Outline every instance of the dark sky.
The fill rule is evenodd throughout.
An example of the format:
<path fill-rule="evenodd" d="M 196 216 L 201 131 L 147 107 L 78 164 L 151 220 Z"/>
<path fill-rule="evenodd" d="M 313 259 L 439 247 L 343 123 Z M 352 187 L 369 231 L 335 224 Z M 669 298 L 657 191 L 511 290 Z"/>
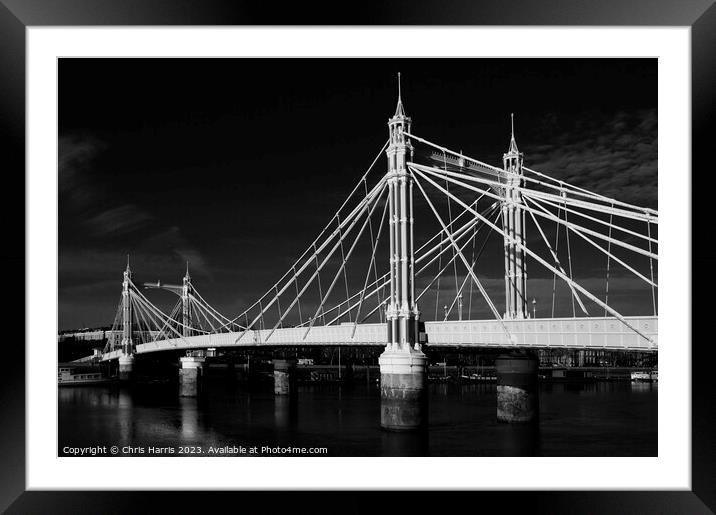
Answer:
<path fill-rule="evenodd" d="M 272 285 L 326 224 L 387 139 L 387 120 L 396 109 L 396 72 L 402 71 L 404 104 L 417 135 L 498 166 L 509 143 L 509 114 L 514 111 L 517 142 L 529 167 L 623 201 L 657 208 L 657 61 L 653 59 L 59 59 L 59 329 L 111 325 L 120 296 L 122 273 L 129 252 L 136 281 L 179 282 L 189 259 L 194 283 L 203 296 L 223 313 L 234 317 Z M 619 266 L 612 268 L 610 303 L 626 314 L 651 314 L 651 289 Z M 594 293 L 603 298 L 606 258 L 573 240 L 574 278 Z M 505 302 L 500 238 L 493 234 L 479 263 L 478 274 L 498 307 Z M 552 274 L 529 261 L 530 295 L 537 299 L 537 316 L 548 316 L 551 309 Z M 352 291 L 362 282 L 370 255 L 369 245 L 358 246 L 349 279 Z M 571 315 L 571 303 L 565 286 L 558 290 L 557 315 Z M 442 281 L 440 305 L 447 303 L 456 283 L 451 271 Z M 422 225 L 416 214 L 416 238 L 421 241 L 438 229 L 433 220 Z M 471 309 L 473 318 L 492 317 L 476 291 Z M 426 319 L 434 319 L 436 291 L 420 302 Z M 154 292 L 149 297 L 168 310 L 175 301 L 168 292 Z M 629 263 L 648 274 L 648 260 L 634 258 Z M 380 159 L 373 180 L 386 170 L 385 159 Z M 528 234 L 530 245 L 542 242 L 534 229 Z M 387 254 L 379 253 L 379 270 L 387 269 Z M 333 272 L 321 279 L 329 284 Z M 545 228 L 551 239 L 555 228 Z"/>

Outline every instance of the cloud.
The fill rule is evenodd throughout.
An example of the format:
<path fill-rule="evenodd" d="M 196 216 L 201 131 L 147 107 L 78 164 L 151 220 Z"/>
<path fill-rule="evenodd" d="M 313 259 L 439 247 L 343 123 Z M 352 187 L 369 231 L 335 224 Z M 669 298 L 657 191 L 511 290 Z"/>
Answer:
<path fill-rule="evenodd" d="M 58 167 L 61 224 L 65 225 L 71 234 L 82 233 L 82 244 L 85 248 L 102 247 L 113 244 L 119 247 L 117 239 L 121 237 L 130 241 L 134 252 L 162 252 L 178 257 L 183 261 L 190 260 L 199 273 L 209 275 L 203 255 L 183 236 L 178 226 L 168 226 L 147 209 L 132 203 L 121 203 L 116 200 L 116 192 L 109 190 L 101 173 L 102 164 L 98 162 L 108 147 L 103 141 L 91 135 L 74 133 L 59 136 Z M 123 245 L 120 252 L 129 250 Z"/>
<path fill-rule="evenodd" d="M 58 189 L 60 238 L 58 243 L 60 322 L 61 327 L 71 327 L 79 325 L 102 325 L 113 315 L 112 308 L 121 286 L 121 275 L 127 254 L 131 255 L 132 266 L 139 281 L 154 280 L 168 276 L 168 280 L 178 280 L 183 274 L 183 262 L 190 261 L 192 274 L 211 279 L 212 275 L 203 253 L 182 233 L 180 228 L 164 221 L 148 207 L 123 201 L 107 180 L 108 171 L 104 160 L 108 145 L 93 135 L 74 133 L 60 136 L 58 143 Z"/>
<path fill-rule="evenodd" d="M 655 108 L 630 112 L 622 111 L 610 115 L 595 113 L 568 128 L 564 127 L 560 133 L 549 135 L 551 141 L 524 147 L 527 166 L 577 186 L 628 202 L 653 207 L 657 206 L 657 180 L 658 160 L 657 137 L 657 113 Z"/>
<path fill-rule="evenodd" d="M 58 141 L 58 186 L 60 198 L 70 204 L 72 208 L 78 211 L 83 211 L 90 208 L 98 192 L 91 180 L 91 164 L 105 148 L 104 143 L 94 137 L 78 134 L 59 136 Z"/>
<path fill-rule="evenodd" d="M 131 233 L 147 226 L 151 221 L 155 220 L 154 217 L 133 205 L 129 204 L 108 208 L 83 223 L 88 226 L 94 236 L 99 237 L 117 236 L 122 234 Z"/>
<path fill-rule="evenodd" d="M 177 226 L 172 226 L 160 232 L 156 232 L 144 238 L 142 245 L 138 248 L 137 252 L 144 252 L 151 255 L 170 256 L 183 263 L 189 261 L 192 274 L 198 273 L 212 280 L 212 273 L 201 253 L 190 245 L 189 241 L 183 236 L 180 230 Z"/>

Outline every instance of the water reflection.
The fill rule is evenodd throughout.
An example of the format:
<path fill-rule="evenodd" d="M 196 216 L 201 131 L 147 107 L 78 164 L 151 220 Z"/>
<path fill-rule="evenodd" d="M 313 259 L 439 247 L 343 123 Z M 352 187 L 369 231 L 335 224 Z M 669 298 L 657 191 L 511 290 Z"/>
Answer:
<path fill-rule="evenodd" d="M 631 391 L 636 393 L 657 391 L 658 383 L 656 382 L 641 382 L 635 381 L 631 383 Z"/>
<path fill-rule="evenodd" d="M 533 420 L 533 422 L 521 424 L 502 424 L 499 431 L 501 451 L 500 455 L 507 456 L 536 456 L 540 455 L 540 431 L 539 422 Z"/>
<path fill-rule="evenodd" d="M 235 444 L 311 446 L 327 446 L 331 456 L 539 456 L 655 456 L 657 451 L 657 383 L 603 382 L 579 383 L 542 383 L 540 389 L 540 420 L 531 424 L 501 424 L 496 421 L 496 395 L 494 383 L 430 383 L 428 431 L 401 433 L 380 430 L 380 393 L 375 383 L 366 384 L 362 377 L 348 388 L 332 384 L 302 386 L 295 396 L 273 396 L 272 382 L 236 383 L 231 388 L 222 381 L 209 382 L 204 393 L 198 397 L 178 397 L 178 385 L 167 387 L 132 387 L 103 386 L 59 388 L 59 446 L 123 445 L 224 445 Z"/>
<path fill-rule="evenodd" d="M 185 397 L 183 396 L 179 398 L 179 402 L 181 414 L 180 430 L 182 437 L 193 440 L 199 435 L 199 416 L 198 401 L 196 397 Z"/>
<path fill-rule="evenodd" d="M 298 403 L 295 395 L 277 395 L 274 399 L 274 417 L 275 427 L 278 429 L 285 430 L 297 427 L 298 415 Z"/>
<path fill-rule="evenodd" d="M 95 388 L 90 388 L 79 386 L 72 386 L 58 388 L 58 400 L 60 404 L 67 405 L 98 407 L 119 406 L 119 389 L 115 387 Z"/>
<path fill-rule="evenodd" d="M 425 456 L 429 455 L 429 432 L 426 430 L 411 432 L 402 432 L 382 431 L 381 438 L 381 446 L 382 456 Z"/>
<path fill-rule="evenodd" d="M 117 407 L 116 412 L 121 446 L 128 446 L 133 445 L 136 440 L 134 421 L 133 401 L 131 391 L 127 388 L 119 388 L 117 391 Z"/>
<path fill-rule="evenodd" d="M 562 382 L 545 382 L 540 385 L 541 391 L 552 394 L 576 393 L 585 396 L 590 396 L 615 393 L 616 392 L 656 392 L 658 386 L 658 382 L 643 381 L 566 381 Z"/>

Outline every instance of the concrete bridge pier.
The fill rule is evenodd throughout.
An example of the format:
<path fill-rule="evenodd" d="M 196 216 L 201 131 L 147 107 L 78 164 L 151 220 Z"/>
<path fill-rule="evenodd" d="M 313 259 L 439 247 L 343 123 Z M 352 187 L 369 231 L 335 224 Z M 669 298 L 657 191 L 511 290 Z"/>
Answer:
<path fill-rule="evenodd" d="M 391 345 L 379 358 L 380 371 L 381 403 L 381 428 L 392 431 L 407 431 L 425 429 L 427 425 L 428 412 L 427 391 L 427 357 L 419 350 L 412 348 L 404 349 L 395 349 L 396 345 Z"/>
<path fill-rule="evenodd" d="M 180 357 L 179 382 L 179 397 L 196 397 L 201 387 L 201 380 L 203 373 L 203 368 L 206 357 L 192 356 Z"/>
<path fill-rule="evenodd" d="M 539 359 L 533 353 L 509 353 L 511 354 L 500 355 L 495 361 L 497 381 L 497 415 L 498 421 L 513 423 L 521 423 L 530 422 L 539 418 L 538 371 Z"/>
<path fill-rule="evenodd" d="M 126 382 L 131 380 L 133 371 L 134 363 L 134 356 L 130 354 L 122 354 L 118 359 L 119 374 L 119 378 L 120 382 Z"/>
<path fill-rule="evenodd" d="M 274 375 L 274 391 L 275 395 L 295 395 L 297 391 L 296 360 L 292 358 L 285 359 L 273 359 Z"/>

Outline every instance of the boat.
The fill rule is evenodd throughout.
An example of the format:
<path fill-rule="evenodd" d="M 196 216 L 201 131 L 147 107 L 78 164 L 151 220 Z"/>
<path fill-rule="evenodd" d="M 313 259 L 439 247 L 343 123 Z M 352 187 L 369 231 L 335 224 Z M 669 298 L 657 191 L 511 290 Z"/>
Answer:
<path fill-rule="evenodd" d="M 496 376 L 490 375 L 477 374 L 473 374 L 470 376 L 472 381 L 495 381 L 497 380 Z"/>
<path fill-rule="evenodd" d="M 651 381 L 652 377 L 650 373 L 649 372 L 645 372 L 641 371 L 643 372 L 631 372 L 631 380 L 634 381 Z"/>
<path fill-rule="evenodd" d="M 108 384 L 116 381 L 116 378 L 103 376 L 102 372 L 91 370 L 84 370 L 69 366 L 58 366 L 58 386 L 72 386 L 89 385 Z"/>

